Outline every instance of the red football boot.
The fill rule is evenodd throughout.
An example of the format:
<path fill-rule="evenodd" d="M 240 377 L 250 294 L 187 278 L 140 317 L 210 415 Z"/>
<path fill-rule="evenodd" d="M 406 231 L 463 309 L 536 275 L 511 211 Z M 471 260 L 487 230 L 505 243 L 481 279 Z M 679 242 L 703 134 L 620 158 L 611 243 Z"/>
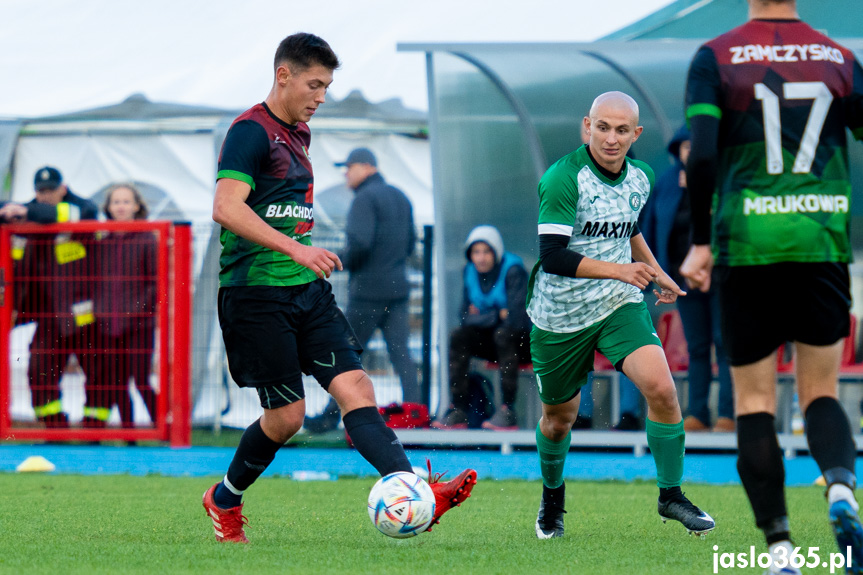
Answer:
<path fill-rule="evenodd" d="M 429 478 L 428 482 L 435 496 L 435 511 L 433 520 L 427 531 L 431 531 L 432 526 L 439 523 L 440 517 L 454 506 L 459 506 L 470 496 L 471 492 L 477 481 L 477 472 L 471 468 L 463 471 L 455 478 L 447 482 L 440 482 L 441 477 L 446 473 L 432 474 L 430 460 L 426 460 L 429 472 Z"/>
<path fill-rule="evenodd" d="M 215 504 L 213 497 L 218 483 L 207 490 L 203 496 L 203 504 L 208 516 L 212 519 L 215 532 L 216 540 L 220 542 L 249 543 L 244 531 L 244 525 L 248 524 L 247 518 L 242 515 L 242 510 L 243 504 L 233 508 L 227 509 L 222 509 Z"/>

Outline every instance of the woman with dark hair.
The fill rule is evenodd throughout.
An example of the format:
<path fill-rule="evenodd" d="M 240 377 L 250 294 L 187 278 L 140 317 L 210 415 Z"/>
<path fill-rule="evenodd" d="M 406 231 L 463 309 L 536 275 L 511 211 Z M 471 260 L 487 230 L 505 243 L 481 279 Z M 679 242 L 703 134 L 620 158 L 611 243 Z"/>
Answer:
<path fill-rule="evenodd" d="M 154 344 L 156 293 L 156 253 L 157 239 L 152 232 L 114 230 L 102 235 L 97 243 L 96 274 L 98 278 L 96 302 L 97 326 L 95 365 L 96 380 L 88 386 L 85 410 L 85 425 L 104 427 L 114 403 L 118 405 L 123 427 L 132 427 L 135 421 L 128 381 L 133 378 L 151 419 L 155 421 L 156 393 L 149 382 Z M 147 219 L 148 211 L 139 191 L 132 183 L 116 184 L 108 189 L 103 209 L 108 220 L 123 222 Z"/>

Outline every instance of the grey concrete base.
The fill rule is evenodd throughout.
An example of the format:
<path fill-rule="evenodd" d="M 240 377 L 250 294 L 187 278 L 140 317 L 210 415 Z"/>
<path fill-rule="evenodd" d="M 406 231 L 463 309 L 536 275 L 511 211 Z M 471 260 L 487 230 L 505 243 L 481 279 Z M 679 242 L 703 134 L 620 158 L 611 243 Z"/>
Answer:
<path fill-rule="evenodd" d="M 511 453 L 514 447 L 536 447 L 535 430 L 501 431 L 477 430 L 467 430 L 395 429 L 396 434 L 404 445 L 430 447 L 440 446 L 451 447 L 480 446 L 499 447 L 502 453 Z M 572 435 L 572 448 L 616 448 L 631 449 L 636 456 L 646 455 L 648 449 L 646 432 L 574 431 Z M 686 437 L 686 445 L 687 449 L 712 450 L 736 450 L 737 442 L 735 433 L 689 433 Z M 787 458 L 791 458 L 802 452 L 808 451 L 806 437 L 802 435 L 779 433 L 779 443 Z M 863 452 L 863 435 L 856 435 L 855 439 L 858 452 Z"/>

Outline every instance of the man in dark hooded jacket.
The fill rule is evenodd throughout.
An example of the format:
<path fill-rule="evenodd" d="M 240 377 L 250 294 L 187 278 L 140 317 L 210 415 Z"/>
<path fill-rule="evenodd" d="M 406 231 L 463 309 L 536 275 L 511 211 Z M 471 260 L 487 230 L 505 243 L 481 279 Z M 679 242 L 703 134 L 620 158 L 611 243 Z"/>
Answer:
<path fill-rule="evenodd" d="M 521 259 L 516 255 L 506 251 L 499 231 L 491 225 L 481 225 L 471 231 L 465 244 L 465 254 L 468 261 L 464 269 L 464 292 L 461 313 L 461 325 L 451 333 L 449 351 L 449 370 L 452 407 L 444 417 L 431 425 L 437 428 L 466 428 L 468 423 L 468 408 L 470 400 L 470 359 L 476 357 L 497 362 L 500 368 L 502 403 L 491 418 L 483 423 L 484 428 L 498 430 L 517 428 L 517 419 L 513 408 L 517 392 L 519 363 L 530 361 L 529 333 L 532 326 L 525 309 L 528 274 Z"/>

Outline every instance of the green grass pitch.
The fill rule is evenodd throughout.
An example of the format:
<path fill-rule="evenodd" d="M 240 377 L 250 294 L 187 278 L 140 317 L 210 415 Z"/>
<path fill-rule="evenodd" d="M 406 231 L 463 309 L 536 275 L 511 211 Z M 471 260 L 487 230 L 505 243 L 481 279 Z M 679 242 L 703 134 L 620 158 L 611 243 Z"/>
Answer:
<path fill-rule="evenodd" d="M 646 483 L 568 482 L 565 538 L 541 541 L 535 537 L 534 522 L 541 490 L 540 482 L 482 480 L 464 505 L 449 512 L 433 531 L 405 541 L 386 538 L 373 528 L 366 512 L 366 497 L 375 480 L 351 478 L 330 482 L 298 482 L 283 478 L 262 478 L 247 492 L 245 511 L 250 523 L 246 530 L 251 545 L 216 544 L 211 524 L 201 505 L 201 495 L 217 478 L 192 478 L 0 474 L 0 574 L 77 573 L 203 574 L 230 573 L 245 575 L 422 573 L 432 575 L 563 573 L 596 574 L 713 574 L 714 545 L 722 552 L 741 553 L 756 545 L 756 554 L 765 551 L 761 534 L 756 529 L 741 486 L 687 485 L 686 494 L 717 520 L 717 530 L 702 539 L 689 536 L 679 523 L 661 524 L 656 509 L 656 486 Z M 793 535 L 805 554 L 809 547 L 819 546 L 823 555 L 837 551 L 828 525 L 822 487 L 789 488 L 788 499 Z M 762 570 L 720 569 L 719 573 L 754 573 Z"/>

